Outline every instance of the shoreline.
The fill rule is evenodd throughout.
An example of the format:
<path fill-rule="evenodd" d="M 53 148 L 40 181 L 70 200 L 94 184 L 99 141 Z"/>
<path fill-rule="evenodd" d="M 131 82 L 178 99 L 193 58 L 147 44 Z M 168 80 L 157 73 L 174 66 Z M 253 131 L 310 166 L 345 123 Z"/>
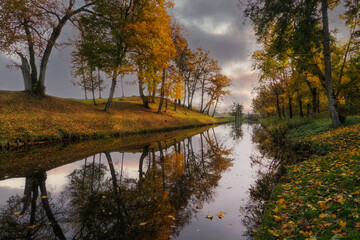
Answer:
<path fill-rule="evenodd" d="M 178 130 L 182 130 L 199 128 L 209 126 L 215 126 L 225 124 L 229 122 L 223 121 L 219 121 L 219 122 L 204 124 L 193 125 L 173 126 L 166 127 L 162 128 L 146 129 L 136 131 L 120 132 L 109 133 L 107 132 L 96 132 L 92 134 L 84 135 L 72 134 L 70 133 L 62 138 L 56 138 L 47 140 L 45 139 L 40 139 L 36 141 L 28 142 L 19 140 L 19 141 L 11 143 L 9 141 L 5 143 L 3 142 L 0 143 L 0 150 L 8 150 L 17 149 L 30 146 L 37 146 L 55 143 L 70 142 L 81 142 L 91 140 L 118 138 L 138 135 L 142 135 L 171 132 Z"/>

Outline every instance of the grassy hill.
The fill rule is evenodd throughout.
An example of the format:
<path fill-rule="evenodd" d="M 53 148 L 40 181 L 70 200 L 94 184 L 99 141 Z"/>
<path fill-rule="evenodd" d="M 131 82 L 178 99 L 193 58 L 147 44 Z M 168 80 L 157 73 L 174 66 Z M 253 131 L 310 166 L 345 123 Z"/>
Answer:
<path fill-rule="evenodd" d="M 86 101 L 66 99 L 56 97 L 48 96 L 41 98 L 21 92 L 0 91 L 0 143 L 1 147 L 7 147 L 46 142 L 57 141 L 70 138 L 75 139 L 85 139 L 141 133 L 152 132 L 218 123 L 219 120 L 179 106 L 177 112 L 173 111 L 173 106 L 169 105 L 167 111 L 157 115 L 157 104 L 150 104 L 151 109 L 143 108 L 140 97 L 118 98 L 114 99 L 109 114 L 103 111 L 106 100 L 102 99 L 97 101 L 100 103 L 95 107 L 90 100 Z"/>

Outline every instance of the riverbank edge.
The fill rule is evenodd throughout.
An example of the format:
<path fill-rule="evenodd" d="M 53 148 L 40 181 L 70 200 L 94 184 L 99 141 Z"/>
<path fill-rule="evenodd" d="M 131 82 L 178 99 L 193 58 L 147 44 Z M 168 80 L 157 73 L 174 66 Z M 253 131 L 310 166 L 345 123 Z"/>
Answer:
<path fill-rule="evenodd" d="M 305 161 L 285 166 L 285 171 L 274 188 L 270 199 L 266 204 L 263 219 L 263 223 L 255 232 L 255 239 L 344 239 L 360 239 L 360 212 L 356 204 L 360 204 L 359 180 L 360 168 L 356 167 L 360 162 L 360 122 L 357 116 L 344 125 L 336 129 L 332 128 L 329 119 L 320 119 L 320 125 L 313 119 L 296 120 L 278 124 L 270 125 L 271 121 L 261 121 L 261 124 L 277 144 L 285 144 L 296 151 L 306 151 L 311 155 Z M 344 149 L 342 145 L 349 145 L 358 146 L 351 149 Z M 318 195 L 322 195 L 323 199 L 314 201 Z M 341 138 L 339 145 L 336 138 Z M 339 192 L 333 186 L 338 186 Z M 332 187 L 330 192 L 326 192 L 330 187 Z M 319 190 L 317 184 L 323 188 Z M 306 188 L 301 186 L 307 184 Z"/>
<path fill-rule="evenodd" d="M 64 134 L 61 136 L 50 136 L 52 137 L 44 136 L 45 137 L 40 136 L 36 139 L 32 141 L 28 141 L 25 139 L 18 139 L 12 141 L 4 140 L 0 142 L 0 149 L 10 150 L 28 146 L 37 145 L 47 144 L 52 143 L 58 143 L 66 141 L 78 142 L 81 141 L 101 139 L 110 138 L 118 138 L 127 136 L 138 135 L 143 135 L 155 133 L 169 132 L 177 130 L 196 128 L 213 125 L 215 126 L 224 124 L 229 123 L 226 121 L 220 121 L 212 123 L 196 124 L 178 126 L 169 126 L 162 128 L 151 128 L 132 131 L 126 131 L 104 132 L 95 132 L 87 134 L 69 133 Z"/>
<path fill-rule="evenodd" d="M 106 103 L 106 99 L 96 99 L 97 103 L 95 106 L 91 101 L 61 98 L 47 95 L 43 97 L 39 97 L 26 92 L 10 91 L 4 91 L 0 90 L 0 149 L 5 149 L 9 150 L 31 145 L 39 145 L 49 143 L 58 143 L 64 141 L 78 141 L 125 136 L 132 135 L 171 131 L 181 129 L 194 128 L 209 125 L 226 123 L 226 121 L 217 119 L 194 110 L 190 110 L 186 107 L 177 105 L 177 111 L 173 103 L 169 102 L 161 113 L 157 113 L 158 109 L 157 98 L 154 103 L 150 103 L 148 108 L 144 107 L 141 98 L 136 96 L 116 98 L 113 99 L 112 106 L 109 114 L 103 110 Z"/>

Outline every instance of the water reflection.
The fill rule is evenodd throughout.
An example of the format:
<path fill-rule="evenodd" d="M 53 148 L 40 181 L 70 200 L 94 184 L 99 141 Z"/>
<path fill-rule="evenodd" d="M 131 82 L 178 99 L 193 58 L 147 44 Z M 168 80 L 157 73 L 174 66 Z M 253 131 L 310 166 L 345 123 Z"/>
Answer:
<path fill-rule="evenodd" d="M 284 139 L 273 139 L 271 135 L 260 125 L 254 125 L 253 130 L 252 140 L 256 145 L 258 151 L 255 151 L 250 158 L 252 166 L 258 170 L 254 182 L 249 189 L 249 202 L 239 210 L 243 215 L 242 221 L 247 230 L 244 235 L 251 239 L 256 235 L 256 231 L 262 223 L 264 213 L 267 201 L 270 199 L 272 191 L 277 183 L 280 181 L 285 172 L 284 166 L 305 160 L 306 156 L 301 153 L 296 153 L 292 151 L 290 146 L 286 146 Z"/>
<path fill-rule="evenodd" d="M 201 147 L 195 147 L 193 137 L 180 140 L 158 141 L 143 145 L 140 149 L 132 150 L 141 152 L 137 154 L 138 160 L 137 175 L 125 173 L 124 164 L 128 153 L 123 152 L 105 151 L 87 158 L 67 176 L 67 181 L 59 192 L 47 188 L 47 172 L 41 170 L 26 175 L 23 196 L 12 196 L 0 210 L 0 239 L 154 239 L 168 239 L 177 237 L 186 224 L 199 212 L 204 203 L 211 201 L 223 173 L 233 165 L 232 153 L 233 149 L 218 140 L 214 130 L 207 130 L 196 137 Z M 241 133 L 235 135 L 241 138 Z"/>

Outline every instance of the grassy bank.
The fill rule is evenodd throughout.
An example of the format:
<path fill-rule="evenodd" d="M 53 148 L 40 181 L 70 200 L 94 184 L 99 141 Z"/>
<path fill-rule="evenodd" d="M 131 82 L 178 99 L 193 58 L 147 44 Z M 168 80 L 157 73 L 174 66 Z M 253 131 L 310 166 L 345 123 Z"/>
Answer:
<path fill-rule="evenodd" d="M 111 108 L 111 113 L 107 113 L 103 111 L 105 100 L 99 100 L 97 106 L 92 105 L 90 101 L 71 100 L 48 96 L 41 98 L 36 97 L 23 92 L 18 92 L 0 91 L 0 147 L 5 148 L 27 144 L 36 144 L 47 142 L 60 141 L 66 139 L 87 139 L 161 131 L 218 123 L 219 120 L 182 107 L 178 107 L 177 112 L 173 111 L 173 106 L 169 105 L 167 111 L 157 115 L 157 104 L 150 104 L 150 109 L 144 108 L 141 104 L 141 99 L 137 97 L 121 98 L 115 98 Z"/>
<path fill-rule="evenodd" d="M 270 129 L 274 132 L 287 130 L 286 141 L 298 149 L 310 151 L 313 155 L 311 159 L 295 165 L 287 166 L 287 173 L 275 189 L 266 210 L 264 222 L 258 231 L 256 239 L 360 239 L 360 117 L 349 117 L 345 125 L 333 130 L 329 119 L 312 119 L 306 120 L 302 123 L 280 123 L 280 131 L 274 124 Z M 297 126 L 290 130 L 290 125 Z"/>

